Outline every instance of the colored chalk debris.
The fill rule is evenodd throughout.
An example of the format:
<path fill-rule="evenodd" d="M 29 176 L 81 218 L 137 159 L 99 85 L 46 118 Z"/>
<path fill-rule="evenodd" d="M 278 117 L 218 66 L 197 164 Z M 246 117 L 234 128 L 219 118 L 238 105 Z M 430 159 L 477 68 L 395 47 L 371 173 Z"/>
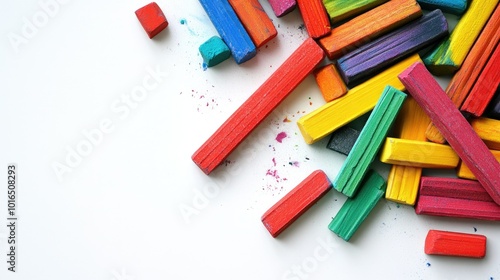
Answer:
<path fill-rule="evenodd" d="M 421 178 L 418 202 L 415 207 L 416 214 L 421 215 L 441 216 L 446 217 L 476 219 L 483 220 L 500 221 L 500 206 L 494 202 L 486 191 L 479 182 L 475 181 L 454 178 L 426 177 Z"/>
<path fill-rule="evenodd" d="M 457 176 L 460 178 L 468 179 L 473 180 L 477 180 L 477 179 L 468 166 L 463 162 L 461 162 L 457 172 Z M 500 163 L 500 151 L 495 150 L 491 150 L 491 152 L 497 161 Z"/>
<path fill-rule="evenodd" d="M 500 25 L 500 6 L 498 5 L 493 14 L 488 21 L 466 58 L 459 70 L 455 74 L 446 88 L 446 92 L 449 97 L 457 108 L 459 108 L 470 93 L 483 69 L 487 63 L 490 56 L 492 54 L 500 39 L 500 32 L 498 32 Z M 445 139 L 434 125 L 430 123 L 426 133 L 428 139 L 433 142 L 440 143 L 445 143 Z"/>
<path fill-rule="evenodd" d="M 459 157 L 450 146 L 446 145 L 422 141 L 401 139 L 388 137 L 385 143 L 382 151 L 380 160 L 384 163 L 410 166 L 424 168 L 454 168 L 458 166 L 459 162 Z"/>
<path fill-rule="evenodd" d="M 298 185 L 288 193 L 268 210 L 262 217 L 262 221 L 264 225 L 273 237 L 276 237 L 289 226 L 314 204 L 331 189 L 331 184 L 328 178 L 324 172 L 320 170 L 317 170 L 312 173 Z"/>
<path fill-rule="evenodd" d="M 332 23 L 336 23 L 345 20 L 369 10 L 383 3 L 387 2 L 387 0 L 361 0 L 357 1 L 347 0 L 323 0 L 323 3 L 328 13 Z"/>
<path fill-rule="evenodd" d="M 414 205 L 416 201 L 422 173 L 422 168 L 402 165 L 393 165 L 389 173 L 387 183 L 387 188 L 385 198 L 388 200 L 409 205 Z M 401 109 L 396 121 L 394 131 L 401 139 L 405 139 L 421 141 L 426 141 L 425 132 L 429 119 L 427 115 L 420 107 L 416 101 L 410 96 L 408 96 Z"/>
<path fill-rule="evenodd" d="M 493 12 L 498 3 L 498 0 L 472 0 L 470 6 L 455 27 L 450 36 L 439 45 L 428 55 L 424 58 L 424 62 L 431 72 L 436 75 L 440 75 L 451 74 L 460 68 L 476 39 Z"/>
<path fill-rule="evenodd" d="M 335 59 L 367 42 L 374 39 L 415 19 L 422 16 L 422 10 L 415 0 L 393 0 L 379 6 L 348 21 L 339 26 L 332 29 L 330 35 L 323 37 L 318 41 L 327 54 L 330 59 Z"/>
<path fill-rule="evenodd" d="M 233 57 L 238 64 L 244 63 L 256 55 L 256 48 L 250 37 L 231 6 L 227 0 L 199 0 L 214 26 L 230 50 Z"/>
<path fill-rule="evenodd" d="M 442 10 L 444 12 L 459 15 L 463 14 L 467 8 L 467 0 L 417 0 L 417 2 L 421 5 L 423 9 L 431 10 L 438 9 Z"/>
<path fill-rule="evenodd" d="M 488 106 L 486 111 L 485 114 L 487 117 L 492 118 L 498 120 L 500 120 L 500 86 L 499 86 L 494 97 Z M 498 148 L 499 150 L 500 148 L 500 147 Z"/>
<path fill-rule="evenodd" d="M 231 52 L 222 39 L 216 36 L 213 36 L 205 42 L 199 47 L 199 51 L 203 59 L 203 60 L 207 67 L 212 67 L 222 62 L 227 59 L 231 56 Z"/>
<path fill-rule="evenodd" d="M 365 77 L 369 77 L 380 72 L 380 70 L 400 60 L 405 57 L 418 51 L 442 38 L 448 34 L 448 26 L 446 18 L 440 10 L 435 10 L 404 26 L 391 32 L 344 55 L 337 60 L 339 71 L 347 85 L 349 85 Z"/>
<path fill-rule="evenodd" d="M 209 139 L 193 154 L 192 159 L 205 174 L 209 174 L 224 161 L 227 156 L 284 100 L 313 70 L 324 59 L 324 53 L 312 38 L 308 38 L 243 104 L 231 115 Z"/>
<path fill-rule="evenodd" d="M 268 0 L 269 3 L 274 13 L 277 17 L 281 17 L 287 14 L 293 10 L 296 6 L 296 0 Z"/>
<path fill-rule="evenodd" d="M 372 110 L 379 99 L 385 87 L 389 85 L 399 90 L 404 90 L 404 87 L 396 76 L 412 64 L 420 60 L 419 55 L 414 55 L 381 72 L 381 73 L 367 81 L 353 88 L 344 96 L 326 104 L 299 119 L 297 123 L 304 139 L 306 143 L 311 144 L 318 141 L 353 120 Z"/>
<path fill-rule="evenodd" d="M 135 13 L 140 23 L 146 32 L 150 40 L 158 34 L 168 26 L 168 22 L 164 14 L 156 2 L 151 2 L 145 6 L 135 11 Z"/>
<path fill-rule="evenodd" d="M 425 240 L 425 248 L 424 250 L 426 254 L 431 255 L 452 256 L 459 257 L 480 258 L 484 258 L 486 254 L 486 242 L 487 238 L 483 235 L 444 231 L 434 230 L 429 230 Z"/>
<path fill-rule="evenodd" d="M 307 31 L 310 37 L 317 39 L 326 35 L 331 31 L 330 20 L 323 5 L 322 0 L 296 0 Z"/>
<path fill-rule="evenodd" d="M 338 152 L 347 156 L 350 152 L 355 143 L 359 136 L 360 131 L 353 128 L 346 126 L 344 126 L 332 133 L 329 141 L 327 145 L 328 149 Z"/>
<path fill-rule="evenodd" d="M 339 211 L 328 226 L 330 230 L 346 241 L 349 241 L 362 223 L 383 196 L 385 191 L 386 185 L 383 178 L 371 169 L 367 174 L 359 193 L 353 198 L 348 198 Z"/>
<path fill-rule="evenodd" d="M 384 90 L 381 96 L 348 156 L 333 183 L 335 189 L 349 197 L 353 197 L 361 186 L 362 181 L 368 171 L 370 166 L 379 150 L 381 145 L 393 123 L 406 97 L 406 94 L 388 85 Z"/>
<path fill-rule="evenodd" d="M 277 32 L 271 20 L 265 12 L 258 0 L 228 0 L 247 31 L 256 47 L 258 48 L 264 45 L 272 39 L 276 37 Z"/>
<path fill-rule="evenodd" d="M 332 101 L 346 94 L 348 90 L 346 86 L 336 68 L 332 63 L 317 69 L 313 72 L 314 76 L 322 94 L 322 95 L 326 102 Z"/>
<path fill-rule="evenodd" d="M 432 121 L 441 132 L 450 145 L 460 157 L 467 165 L 496 203 L 500 204 L 500 165 L 496 160 L 483 141 L 477 135 L 464 117 L 455 106 L 430 73 L 422 63 L 416 63 L 399 75 L 400 80 L 405 86 L 408 91 L 428 115 Z"/>

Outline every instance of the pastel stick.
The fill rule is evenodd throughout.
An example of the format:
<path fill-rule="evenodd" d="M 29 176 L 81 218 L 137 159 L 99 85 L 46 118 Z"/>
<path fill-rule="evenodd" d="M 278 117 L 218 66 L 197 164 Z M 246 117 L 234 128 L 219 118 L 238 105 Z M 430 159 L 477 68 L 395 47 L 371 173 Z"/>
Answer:
<path fill-rule="evenodd" d="M 467 7 L 467 0 L 417 0 L 417 1 L 422 7 L 424 9 L 430 10 L 439 9 L 445 12 L 457 15 L 460 15 L 464 13 Z"/>

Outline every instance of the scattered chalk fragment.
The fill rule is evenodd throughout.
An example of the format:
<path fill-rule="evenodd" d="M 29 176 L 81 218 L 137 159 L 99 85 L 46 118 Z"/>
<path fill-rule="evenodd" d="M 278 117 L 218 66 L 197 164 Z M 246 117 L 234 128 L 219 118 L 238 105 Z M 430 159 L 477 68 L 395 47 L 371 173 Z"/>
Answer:
<path fill-rule="evenodd" d="M 475 234 L 469 234 L 457 232 L 442 231 L 436 230 L 429 230 L 425 240 L 425 248 L 424 250 L 426 254 L 431 255 L 453 256 L 457 257 L 484 258 L 486 254 L 486 236 Z"/>
<path fill-rule="evenodd" d="M 325 101 L 328 102 L 332 101 L 346 94 L 348 90 L 337 69 L 334 64 L 329 64 L 315 70 L 313 73 L 320 90 Z"/>
<path fill-rule="evenodd" d="M 348 126 L 344 126 L 332 133 L 329 141 L 327 145 L 328 149 L 338 152 L 347 156 L 350 152 L 355 143 L 359 136 L 360 132 L 359 130 L 352 128 Z"/>
<path fill-rule="evenodd" d="M 135 11 L 136 16 L 150 39 L 154 37 L 164 29 L 168 26 L 168 22 L 164 14 L 156 2 L 152 2 Z"/>
<path fill-rule="evenodd" d="M 231 56 L 231 52 L 227 46 L 221 38 L 216 36 L 213 36 L 202 44 L 200 45 L 199 50 L 204 62 L 208 66 L 206 67 L 211 67 L 216 65 L 222 62 L 227 59 Z"/>

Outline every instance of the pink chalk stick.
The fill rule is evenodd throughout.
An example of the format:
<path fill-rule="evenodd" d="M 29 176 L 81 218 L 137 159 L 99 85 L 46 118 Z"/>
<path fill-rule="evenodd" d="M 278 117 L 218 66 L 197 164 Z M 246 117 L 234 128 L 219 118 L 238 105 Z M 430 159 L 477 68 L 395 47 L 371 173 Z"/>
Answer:
<path fill-rule="evenodd" d="M 296 0 L 269 0 L 269 2 L 274 13 L 277 17 L 281 17 L 292 11 L 296 6 Z"/>

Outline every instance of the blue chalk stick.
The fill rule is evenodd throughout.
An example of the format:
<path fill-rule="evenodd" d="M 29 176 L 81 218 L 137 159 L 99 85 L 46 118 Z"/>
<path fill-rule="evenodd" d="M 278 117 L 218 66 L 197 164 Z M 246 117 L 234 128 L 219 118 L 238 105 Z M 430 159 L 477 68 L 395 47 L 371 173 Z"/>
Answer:
<path fill-rule="evenodd" d="M 467 0 L 417 0 L 417 2 L 421 5 L 423 9 L 431 10 L 435 9 L 439 9 L 445 12 L 453 14 L 460 15 L 464 13 L 467 7 Z"/>
<path fill-rule="evenodd" d="M 256 48 L 241 22 L 227 0 L 199 0 L 219 34 L 229 48 L 235 60 L 238 64 L 242 63 L 250 59 L 256 55 Z"/>
<path fill-rule="evenodd" d="M 339 58 L 337 62 L 338 68 L 346 84 L 351 84 L 357 80 L 379 73 L 384 68 L 402 59 L 406 56 L 416 52 L 446 36 L 448 33 L 448 25 L 445 17 L 440 10 L 435 10 L 427 14 L 398 29 L 354 50 Z"/>

